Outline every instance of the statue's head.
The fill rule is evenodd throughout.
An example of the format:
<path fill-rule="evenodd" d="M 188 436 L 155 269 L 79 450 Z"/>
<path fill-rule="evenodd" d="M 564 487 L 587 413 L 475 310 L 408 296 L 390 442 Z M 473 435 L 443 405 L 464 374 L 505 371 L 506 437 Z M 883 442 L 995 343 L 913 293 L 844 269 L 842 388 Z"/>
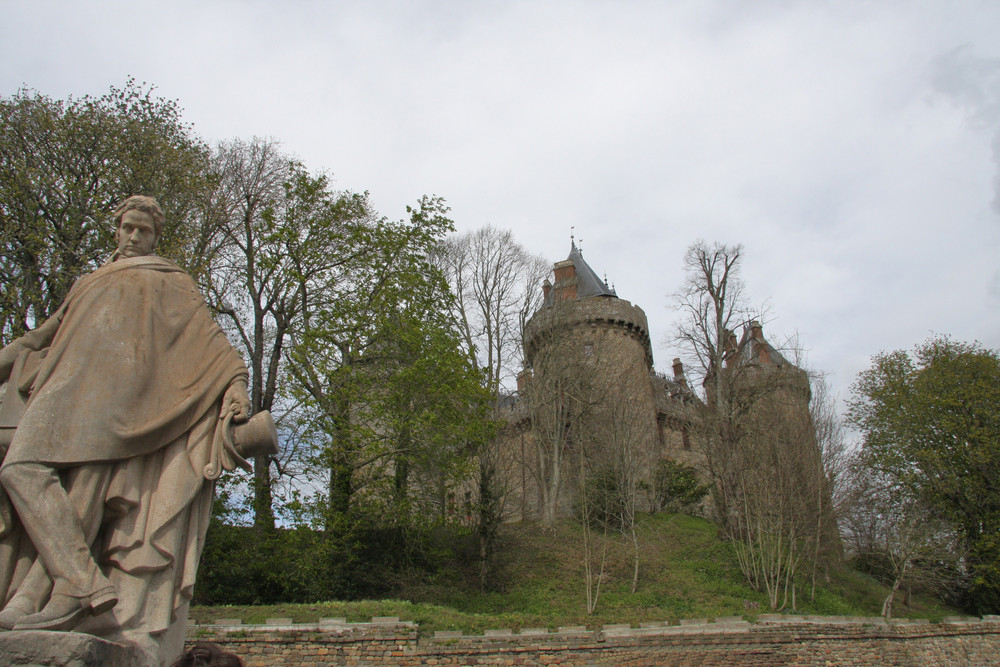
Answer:
<path fill-rule="evenodd" d="M 165 216 L 157 202 L 150 196 L 134 195 L 125 200 L 113 213 L 113 218 L 116 224 L 116 239 L 118 243 L 118 256 L 123 257 L 132 257 L 152 254 L 162 234 Z"/>

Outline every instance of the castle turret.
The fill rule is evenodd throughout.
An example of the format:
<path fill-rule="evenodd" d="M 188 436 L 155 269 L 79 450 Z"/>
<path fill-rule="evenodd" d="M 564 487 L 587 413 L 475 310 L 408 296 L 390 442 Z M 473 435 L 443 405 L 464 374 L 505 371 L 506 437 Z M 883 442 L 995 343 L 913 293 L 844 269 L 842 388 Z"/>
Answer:
<path fill-rule="evenodd" d="M 646 316 L 642 309 L 618 298 L 615 290 L 602 281 L 585 260 L 574 242 L 568 258 L 554 264 L 554 283 L 550 284 L 547 279 L 543 285 L 543 305 L 525 325 L 524 338 L 526 363 L 529 368 L 545 337 L 551 335 L 553 327 L 579 327 L 582 334 L 583 329 L 601 327 L 615 330 L 639 344 L 647 373 L 652 366 L 653 360 Z M 610 350 L 594 348 L 591 352 L 610 352 Z M 572 304 L 566 308 L 554 307 L 566 303 Z"/>
<path fill-rule="evenodd" d="M 528 321 L 523 331 L 526 366 L 532 373 L 528 399 L 535 438 L 564 447 L 567 452 L 584 452 L 592 465 L 609 465 L 623 446 L 642 460 L 641 469 L 648 472 L 659 455 L 657 413 L 651 374 L 653 359 L 646 315 L 642 309 L 618 297 L 616 293 L 587 263 L 574 242 L 568 258 L 554 265 L 554 280 L 549 290 L 544 287 L 544 304 Z M 565 473 L 566 483 L 561 491 L 563 511 L 570 511 L 577 466 L 569 466 Z"/>

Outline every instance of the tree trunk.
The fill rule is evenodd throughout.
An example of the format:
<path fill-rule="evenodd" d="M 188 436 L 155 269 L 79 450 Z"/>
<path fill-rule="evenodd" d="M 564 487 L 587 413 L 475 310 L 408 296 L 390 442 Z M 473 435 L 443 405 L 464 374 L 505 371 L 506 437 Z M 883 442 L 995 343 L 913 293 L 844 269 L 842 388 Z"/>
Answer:
<path fill-rule="evenodd" d="M 639 574 L 640 554 L 634 520 L 631 527 L 631 535 L 634 553 L 634 562 L 633 575 L 631 589 L 631 593 L 635 593 L 637 589 L 638 578 Z"/>
<path fill-rule="evenodd" d="M 346 400 L 338 400 L 335 409 L 333 440 L 330 445 L 329 495 L 326 522 L 328 530 L 337 524 L 336 518 L 346 515 L 350 509 L 353 492 L 353 478 L 354 472 L 350 457 L 347 453 L 351 450 L 352 446 L 349 424 L 350 414 L 350 403 Z"/>
<path fill-rule="evenodd" d="M 882 615 L 886 622 L 891 621 L 892 607 L 895 596 L 902 582 L 902 577 L 898 576 L 894 582 L 891 590 L 887 597 L 885 598 L 882 609 Z"/>
<path fill-rule="evenodd" d="M 253 481 L 254 503 L 254 528 L 258 531 L 270 531 L 275 529 L 275 521 L 272 498 L 272 492 L 269 467 L 270 463 L 270 456 L 255 456 L 253 461 L 254 477 Z"/>

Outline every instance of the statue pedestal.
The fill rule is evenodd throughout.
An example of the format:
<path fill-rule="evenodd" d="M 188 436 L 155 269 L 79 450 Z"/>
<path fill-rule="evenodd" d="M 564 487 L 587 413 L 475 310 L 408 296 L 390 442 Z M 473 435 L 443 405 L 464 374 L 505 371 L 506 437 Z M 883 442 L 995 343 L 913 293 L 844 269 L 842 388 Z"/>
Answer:
<path fill-rule="evenodd" d="M 87 634 L 71 632 L 36 631 L 0 631 L 0 667 L 16 666 L 37 667 L 56 665 L 71 667 L 156 667 L 156 661 L 135 645 L 118 643 Z"/>

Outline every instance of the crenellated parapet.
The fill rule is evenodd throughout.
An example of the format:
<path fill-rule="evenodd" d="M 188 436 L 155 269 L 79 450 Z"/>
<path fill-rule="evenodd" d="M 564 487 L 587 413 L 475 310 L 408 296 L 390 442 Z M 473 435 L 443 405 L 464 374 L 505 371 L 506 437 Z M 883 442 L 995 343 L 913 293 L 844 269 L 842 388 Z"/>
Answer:
<path fill-rule="evenodd" d="M 647 319 L 643 310 L 628 301 L 614 297 L 596 296 L 582 299 L 558 302 L 540 309 L 525 325 L 524 332 L 525 359 L 529 367 L 539 350 L 553 334 L 563 334 L 572 329 L 582 333 L 599 329 L 608 332 L 616 333 L 633 340 L 641 347 L 647 369 L 652 367 L 653 359 Z"/>

